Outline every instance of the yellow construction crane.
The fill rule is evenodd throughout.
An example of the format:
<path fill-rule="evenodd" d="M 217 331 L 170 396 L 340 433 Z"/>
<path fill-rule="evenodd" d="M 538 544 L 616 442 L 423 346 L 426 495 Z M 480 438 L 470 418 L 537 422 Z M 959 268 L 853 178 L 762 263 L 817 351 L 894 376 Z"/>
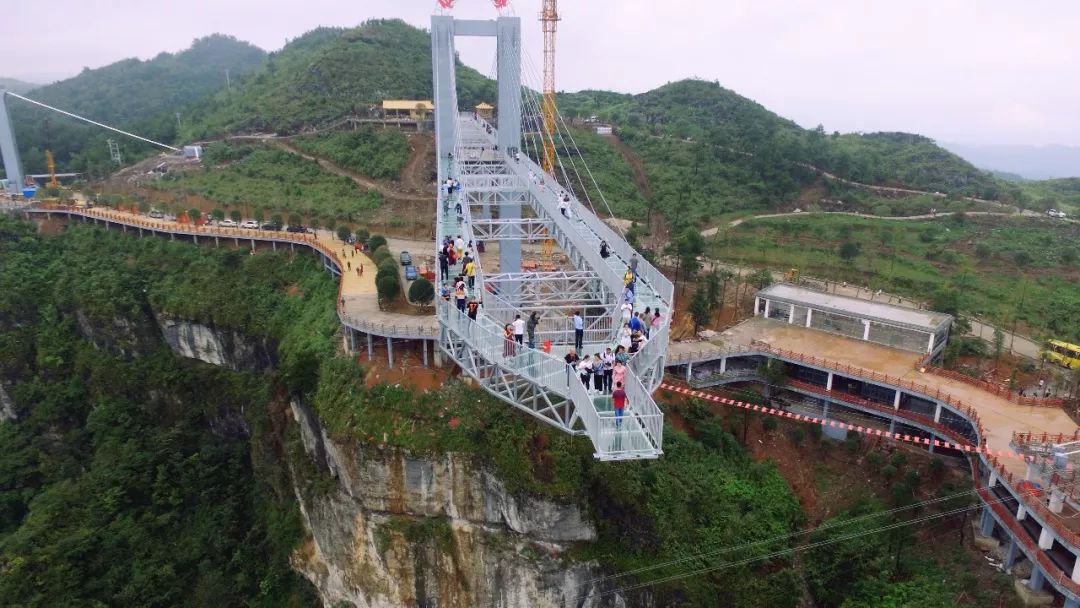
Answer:
<path fill-rule="evenodd" d="M 554 134 L 556 127 L 555 78 L 555 48 L 557 24 L 560 19 L 557 8 L 557 0 L 544 0 L 540 16 L 544 37 L 544 61 L 542 113 L 544 134 L 542 138 L 544 147 L 544 154 L 542 160 L 542 169 L 553 175 L 555 160 Z"/>
<path fill-rule="evenodd" d="M 59 184 L 56 177 L 56 164 L 51 150 L 47 149 L 45 151 L 45 157 L 49 179 L 46 185 L 49 188 L 59 188 Z"/>

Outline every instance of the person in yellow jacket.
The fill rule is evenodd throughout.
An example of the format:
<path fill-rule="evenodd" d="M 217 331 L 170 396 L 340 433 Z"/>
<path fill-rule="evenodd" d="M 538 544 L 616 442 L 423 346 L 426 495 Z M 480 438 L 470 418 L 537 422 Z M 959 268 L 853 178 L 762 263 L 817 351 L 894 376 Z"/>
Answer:
<path fill-rule="evenodd" d="M 468 280 L 469 289 L 473 289 L 475 284 L 476 268 L 475 262 L 470 260 L 465 266 L 464 270 Z"/>

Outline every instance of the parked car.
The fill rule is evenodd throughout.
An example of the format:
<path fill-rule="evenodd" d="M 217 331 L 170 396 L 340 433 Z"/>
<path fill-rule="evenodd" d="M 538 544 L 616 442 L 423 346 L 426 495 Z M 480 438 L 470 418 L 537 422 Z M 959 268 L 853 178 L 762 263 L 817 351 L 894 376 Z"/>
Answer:
<path fill-rule="evenodd" d="M 153 218 L 160 219 L 164 217 L 164 213 L 162 211 L 154 209 L 149 212 L 149 217 Z"/>
<path fill-rule="evenodd" d="M 415 280 L 417 277 L 417 270 L 415 266 L 411 265 L 408 265 L 404 268 L 406 280 L 411 281 Z"/>
<path fill-rule="evenodd" d="M 231 219 L 223 219 L 217 224 L 221 227 L 237 227 L 238 223 Z"/>
<path fill-rule="evenodd" d="M 282 229 L 282 225 L 278 223 L 272 222 L 262 224 L 261 229 L 267 231 L 279 231 Z"/>
<path fill-rule="evenodd" d="M 289 225 L 286 229 L 287 232 L 296 233 L 306 233 L 310 231 L 304 226 L 300 225 Z"/>
<path fill-rule="evenodd" d="M 408 266 L 412 264 L 412 259 L 411 254 L 407 251 L 402 251 L 400 255 L 400 262 L 402 266 Z"/>
<path fill-rule="evenodd" d="M 1058 218 L 1062 219 L 1066 218 L 1066 213 L 1055 209 L 1049 209 L 1046 214 L 1050 217 Z"/>
<path fill-rule="evenodd" d="M 241 227 L 247 229 L 259 229 L 259 225 L 257 221 L 253 220 L 247 220 L 241 223 Z"/>

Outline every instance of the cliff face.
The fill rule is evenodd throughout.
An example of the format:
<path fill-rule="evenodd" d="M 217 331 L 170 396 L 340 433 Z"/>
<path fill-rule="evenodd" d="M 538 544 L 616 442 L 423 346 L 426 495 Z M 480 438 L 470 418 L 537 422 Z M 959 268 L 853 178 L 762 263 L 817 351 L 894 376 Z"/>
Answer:
<path fill-rule="evenodd" d="M 374 451 L 329 439 L 313 414 L 302 404 L 293 402 L 293 414 L 300 427 L 306 453 L 338 483 L 321 494 L 296 491 L 311 538 L 295 555 L 294 566 L 318 588 L 325 605 L 363 608 L 496 606 L 516 608 L 625 606 L 625 600 L 616 594 L 594 597 L 598 590 L 592 581 L 601 575 L 595 565 L 564 560 L 564 554 L 574 542 L 595 540 L 596 530 L 576 506 L 509 495 L 499 480 L 457 453 L 422 458 L 396 450 Z"/>
<path fill-rule="evenodd" d="M 577 506 L 509 494 L 500 480 L 462 455 L 451 453 L 428 457 L 329 439 L 315 413 L 296 401 L 291 406 L 305 448 L 303 457 L 315 463 L 288 462 L 309 539 L 294 554 L 293 566 L 314 584 L 325 607 L 383 608 L 400 607 L 603 608 L 627 606 L 627 600 L 616 592 L 596 597 L 605 590 L 593 581 L 603 575 L 595 564 L 571 561 L 565 554 L 574 543 L 595 540 L 596 528 Z M 263 371 L 277 362 L 273 346 L 226 330 L 157 315 L 158 338 L 179 355 L 243 371 Z M 210 422 L 216 434 L 245 437 L 249 432 L 241 412 L 218 412 Z M 296 475 L 313 468 L 332 479 L 318 491 L 303 491 Z M 145 329 L 117 322 L 128 336 L 145 335 Z M 654 606 L 650 597 L 633 597 L 633 606 Z"/>
<path fill-rule="evenodd" d="M 276 364 L 276 352 L 273 346 L 263 341 L 238 334 L 234 332 L 157 314 L 156 320 L 163 339 L 176 354 L 239 371 L 262 372 Z"/>
<path fill-rule="evenodd" d="M 7 393 L 1 381 L 0 384 L 0 422 L 7 420 L 14 420 L 18 419 L 18 413 L 13 402 Z"/>

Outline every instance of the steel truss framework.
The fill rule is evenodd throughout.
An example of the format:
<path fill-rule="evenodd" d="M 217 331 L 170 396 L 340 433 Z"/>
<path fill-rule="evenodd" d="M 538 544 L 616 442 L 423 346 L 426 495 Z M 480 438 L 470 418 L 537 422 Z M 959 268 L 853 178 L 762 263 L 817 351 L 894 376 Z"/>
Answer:
<path fill-rule="evenodd" d="M 551 232 L 551 223 L 537 218 L 503 219 L 473 219 L 472 224 L 472 229 L 475 237 L 480 241 L 505 240 L 513 240 L 536 241 L 548 238 Z"/>
<path fill-rule="evenodd" d="M 473 348 L 465 340 L 455 340 L 450 333 L 444 333 L 442 348 L 458 363 L 465 373 L 477 381 L 481 387 L 497 397 L 529 413 L 542 421 L 571 434 L 583 434 L 575 406 L 566 396 L 549 390 L 521 375 L 519 370 L 497 364 Z"/>
<path fill-rule="evenodd" d="M 470 319 L 449 304 L 438 303 L 441 348 L 489 393 L 571 434 L 587 434 L 595 447 L 595 457 L 604 460 L 655 458 L 662 453 L 663 416 L 637 375 L 645 356 L 632 361 L 625 380 L 630 405 L 623 419 L 617 419 L 609 398 L 590 395 L 575 373 L 566 366 L 558 354 L 520 344 L 504 336 L 505 323 L 517 316 L 526 317 L 530 311 L 542 312 L 536 341 L 569 343 L 575 333 L 568 311 L 581 310 L 586 321 L 584 346 L 598 349 L 612 344 L 618 327 L 622 269 L 613 268 L 631 258 L 629 246 L 606 227 L 582 224 L 581 214 L 574 224 L 558 211 L 554 195 L 562 196 L 562 188 L 529 159 L 514 153 L 521 144 L 520 19 L 507 17 L 488 22 L 456 20 L 447 16 L 434 16 L 431 27 L 437 154 L 440 183 L 451 177 L 460 183 L 460 191 L 440 197 L 436 221 L 437 239 L 459 235 L 467 242 L 498 242 L 499 272 L 487 274 L 480 263 L 474 293 L 484 297 L 479 313 Z M 497 36 L 499 111 L 497 129 L 470 114 L 459 114 L 456 94 L 454 37 L 460 34 Z M 572 270 L 553 272 L 521 272 L 521 241 L 540 239 L 558 241 Z M 615 259 L 603 260 L 598 252 L 600 237 L 614 246 Z M 647 288 L 657 282 L 651 277 L 641 283 Z M 648 387 L 656 385 L 650 373 Z"/>

